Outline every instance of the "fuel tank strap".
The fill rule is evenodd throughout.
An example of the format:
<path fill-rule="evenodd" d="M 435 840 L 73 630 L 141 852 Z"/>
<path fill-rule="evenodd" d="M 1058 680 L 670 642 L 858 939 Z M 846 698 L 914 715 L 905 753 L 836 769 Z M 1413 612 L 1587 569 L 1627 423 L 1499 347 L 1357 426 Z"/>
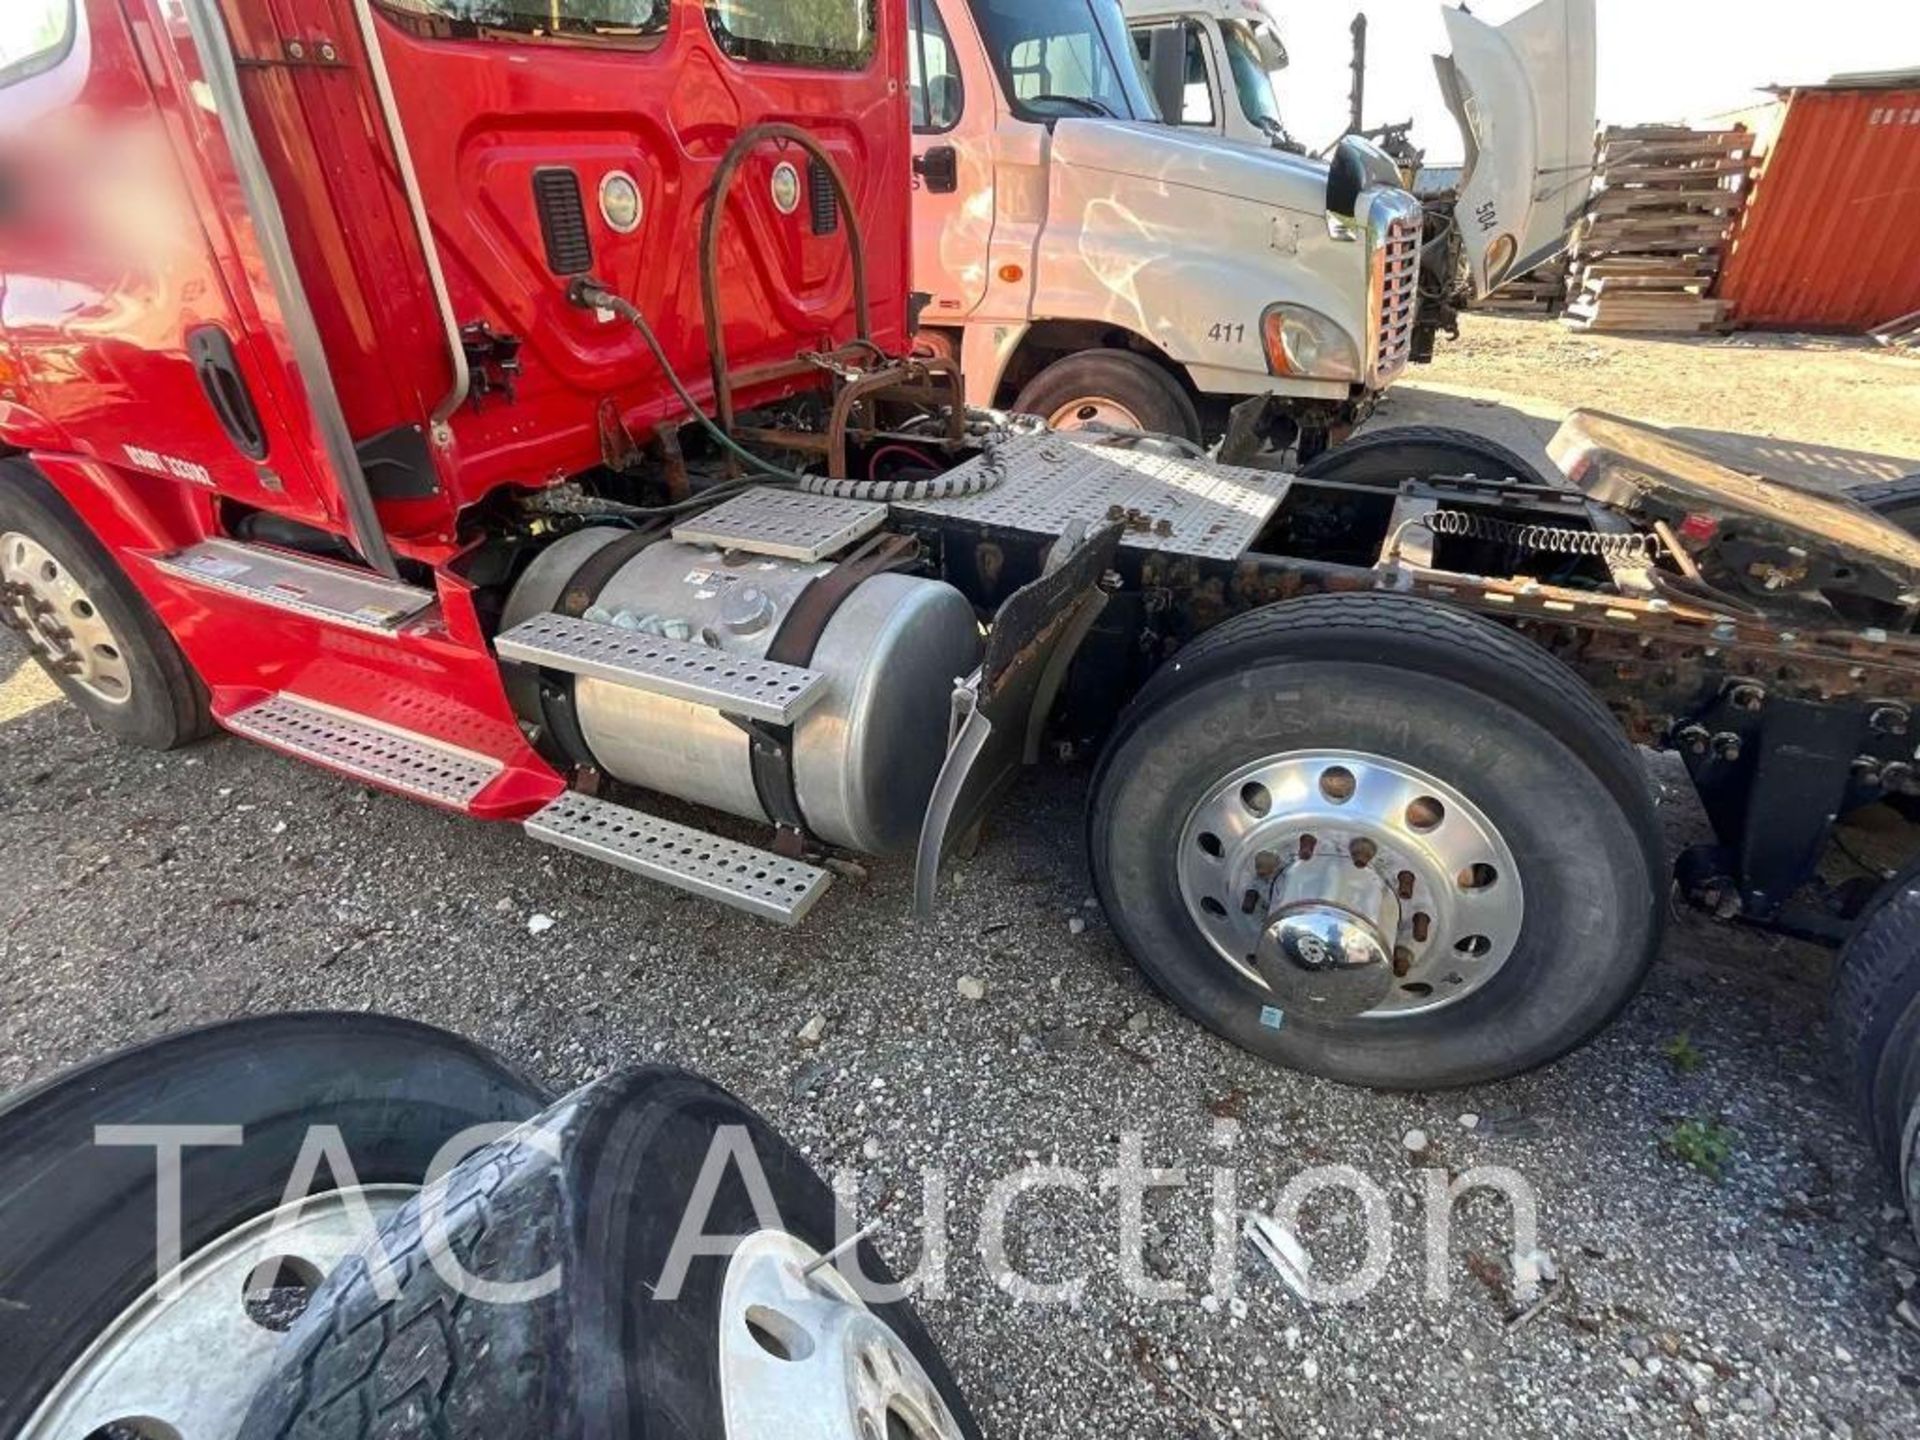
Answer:
<path fill-rule="evenodd" d="M 581 729 L 575 697 L 576 676 L 541 671 L 539 682 L 541 730 L 535 746 L 548 761 L 564 768 L 594 767 L 596 761 Z M 627 533 L 597 549 L 570 577 L 555 608 L 558 613 L 577 619 L 595 604 L 615 575 L 651 544 L 667 538 L 668 526 L 660 525 Z"/>
<path fill-rule="evenodd" d="M 765 659 L 804 668 L 809 665 L 832 617 L 862 583 L 877 575 L 909 566 L 919 555 L 919 542 L 911 537 L 883 534 L 872 537 L 842 562 L 807 586 L 783 621 L 767 651 Z M 751 778 L 761 806 L 776 826 L 775 851 L 796 856 L 804 847 L 807 829 L 797 794 L 792 755 L 793 727 L 748 723 Z"/>

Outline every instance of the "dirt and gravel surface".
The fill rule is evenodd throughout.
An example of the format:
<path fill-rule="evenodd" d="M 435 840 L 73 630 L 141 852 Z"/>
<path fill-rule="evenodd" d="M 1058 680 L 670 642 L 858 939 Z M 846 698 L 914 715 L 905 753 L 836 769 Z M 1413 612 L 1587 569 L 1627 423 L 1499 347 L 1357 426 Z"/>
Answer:
<path fill-rule="evenodd" d="M 878 1244 L 903 1269 L 915 1262 L 924 1169 L 944 1169 L 952 1191 L 945 1295 L 922 1306 L 992 1436 L 1168 1440 L 1232 1435 L 1659 1434 L 1910 1436 L 1920 1429 L 1920 1334 L 1893 1318 L 1920 1255 L 1832 1081 L 1824 1014 L 1828 956 L 1679 914 L 1646 990 L 1596 1043 L 1543 1073 L 1445 1096 L 1366 1094 L 1265 1067 L 1183 1020 L 1148 991 L 1090 900 L 1080 834 L 1083 773 L 1046 773 L 1013 798 L 929 925 L 908 923 L 909 874 L 898 864 L 836 887 L 803 930 L 786 933 L 485 827 L 344 782 L 232 739 L 161 757 L 128 751 L 89 730 L 0 637 L 0 1089 L 26 1083 L 115 1046 L 193 1023 L 287 1007 L 372 1008 L 467 1032 L 558 1089 L 634 1061 L 672 1061 L 706 1071 L 762 1109 L 824 1169 L 856 1172 L 865 1205 L 888 1218 Z M 1247 1246 L 1230 1252 L 1231 1295 L 1210 1296 L 1215 1207 L 1264 1206 L 1309 1166 L 1351 1165 L 1385 1194 L 1392 1256 L 1378 1288 L 1349 1306 L 1301 1302 Z M 1430 1175 L 1508 1166 L 1535 1188 L 1549 1283 L 1531 1306 L 1517 1282 L 1505 1209 L 1487 1194 L 1465 1200 L 1445 1254 L 1429 1247 L 1424 1206 Z M 1085 1280 L 1071 1303 L 1024 1305 L 993 1284 L 976 1250 L 989 1186 L 1029 1165 L 1070 1166 L 1088 1187 L 1034 1190 L 1011 1209 L 1009 1252 L 1034 1281 Z M 1119 1197 L 1098 1183 L 1132 1133 L 1150 1166 L 1187 1169 L 1189 1185 L 1150 1200 L 1144 1279 L 1187 1293 L 1152 1301 L 1129 1295 L 1118 1269 Z M 1329 1194 L 1305 1208 L 1302 1229 L 1325 1275 L 1348 1275 L 1363 1252 L 1354 1202 Z M 1718 1179 L 1670 1153 L 1681 1133 L 1728 1145 Z M 1669 788 L 1675 832 L 1699 823 Z M 1910 443 L 1858 434 L 1860 448 Z"/>
<path fill-rule="evenodd" d="M 1434 364 L 1413 368 L 1388 395 L 1375 425 L 1422 422 L 1460 424 L 1521 445 L 1541 446 L 1570 409 L 1597 408 L 1670 427 L 1722 449 L 1743 467 L 1816 487 L 1836 488 L 1920 472 L 1920 356 L 1853 338 L 1740 333 L 1722 337 L 1655 338 L 1581 333 L 1550 320 L 1466 315 L 1459 342 L 1441 341 Z"/>

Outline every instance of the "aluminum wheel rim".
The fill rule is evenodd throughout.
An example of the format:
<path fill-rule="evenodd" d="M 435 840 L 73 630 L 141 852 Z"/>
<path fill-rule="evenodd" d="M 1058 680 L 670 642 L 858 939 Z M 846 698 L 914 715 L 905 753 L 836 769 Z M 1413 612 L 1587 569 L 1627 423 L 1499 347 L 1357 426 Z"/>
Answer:
<path fill-rule="evenodd" d="M 1242 767 L 1215 784 L 1191 811 L 1179 838 L 1177 876 L 1188 913 L 1211 947 L 1235 972 L 1269 989 L 1254 961 L 1275 893 L 1289 867 L 1331 849 L 1378 875 L 1399 900 L 1400 922 L 1390 940 L 1394 953 L 1392 985 L 1386 1001 L 1351 1018 L 1381 1023 L 1434 1012 L 1464 1000 L 1491 981 L 1514 951 L 1524 918 L 1524 895 L 1517 863 L 1510 846 L 1488 817 L 1457 788 L 1404 762 L 1359 752 L 1332 750 L 1278 754 Z"/>
<path fill-rule="evenodd" d="M 30 645 L 54 668 L 104 704 L 120 707 L 133 699 L 133 680 L 125 646 L 107 624 L 97 605 L 63 564 L 36 539 L 16 531 L 0 537 L 0 600 L 21 620 Z"/>
<path fill-rule="evenodd" d="M 1109 397 L 1087 396 L 1071 400 L 1057 407 L 1048 420 L 1049 427 L 1058 430 L 1073 430 L 1099 424 L 1119 429 L 1142 430 L 1147 429 L 1130 409 Z"/>
<path fill-rule="evenodd" d="M 890 1325 L 870 1310 L 846 1278 L 809 1245 L 784 1231 L 767 1230 L 746 1238 L 731 1257 L 722 1297 L 719 1339 L 726 1440 L 961 1440 L 961 1430 L 925 1369 Z"/>
<path fill-rule="evenodd" d="M 296 1202 L 239 1226 L 202 1248 L 120 1315 L 69 1370 L 24 1429 L 19 1440 L 75 1440 L 109 1426 L 140 1440 L 228 1440 L 237 1433 L 255 1394 L 271 1373 L 275 1355 L 295 1314 L 283 1310 L 268 1323 L 249 1310 L 248 1282 L 270 1261 L 285 1260 L 303 1288 L 315 1285 L 367 1241 L 366 1218 L 377 1227 L 418 1192 L 411 1186 L 375 1186 L 332 1192 Z"/>

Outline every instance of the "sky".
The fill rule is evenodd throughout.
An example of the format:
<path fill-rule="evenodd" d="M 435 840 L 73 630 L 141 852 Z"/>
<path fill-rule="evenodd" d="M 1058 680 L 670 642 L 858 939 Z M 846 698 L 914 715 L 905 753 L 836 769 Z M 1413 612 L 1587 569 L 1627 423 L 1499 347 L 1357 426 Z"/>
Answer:
<path fill-rule="evenodd" d="M 1601 122 L 1636 123 L 1697 119 L 1760 99 L 1754 92 L 1769 83 L 1823 81 L 1833 73 L 1920 67 L 1920 0 L 1597 0 L 1599 32 L 1598 83 Z M 1351 17 L 1362 9 L 1369 19 L 1366 121 L 1369 126 L 1415 119 L 1414 141 L 1427 149 L 1429 163 L 1455 163 L 1463 154 L 1458 132 L 1439 96 L 1430 57 L 1446 47 L 1438 0 L 1272 0 L 1283 21 L 1292 66 L 1278 77 L 1284 115 L 1294 135 L 1317 150 L 1345 129 Z M 1527 0 L 1484 0 L 1469 5 L 1476 16 L 1496 25 L 1527 8 Z"/>

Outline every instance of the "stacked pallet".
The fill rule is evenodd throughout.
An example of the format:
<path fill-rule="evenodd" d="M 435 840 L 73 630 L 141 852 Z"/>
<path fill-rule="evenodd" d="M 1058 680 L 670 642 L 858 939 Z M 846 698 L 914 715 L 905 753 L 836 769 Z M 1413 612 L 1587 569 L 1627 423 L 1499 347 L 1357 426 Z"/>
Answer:
<path fill-rule="evenodd" d="M 1505 282 L 1493 293 L 1477 303 L 1474 308 L 1479 311 L 1493 314 L 1550 316 L 1559 313 L 1566 303 L 1569 272 L 1567 257 L 1563 254 L 1548 260 L 1524 275 Z"/>
<path fill-rule="evenodd" d="M 1571 249 L 1576 273 L 1564 321 L 1572 327 L 1588 331 L 1694 333 L 1724 329 L 1730 307 L 1711 294 L 1746 192 L 1753 136 L 1743 129 L 1703 131 L 1675 126 L 1610 127 L 1600 135 L 1596 190 L 1588 211 L 1575 230 Z"/>

